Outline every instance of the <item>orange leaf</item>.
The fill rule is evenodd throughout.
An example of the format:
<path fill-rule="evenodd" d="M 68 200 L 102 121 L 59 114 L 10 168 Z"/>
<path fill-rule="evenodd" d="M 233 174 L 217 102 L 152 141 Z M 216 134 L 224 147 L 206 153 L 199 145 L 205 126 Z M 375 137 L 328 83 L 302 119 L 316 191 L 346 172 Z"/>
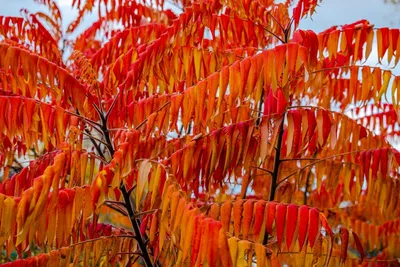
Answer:
<path fill-rule="evenodd" d="M 259 241 L 260 234 L 263 232 L 261 228 L 262 228 L 264 221 L 264 212 L 266 203 L 264 200 L 260 200 L 255 203 L 254 208 L 255 209 L 254 220 L 253 228 L 254 238 L 256 241 Z"/>
<path fill-rule="evenodd" d="M 221 220 L 223 229 L 225 232 L 229 232 L 230 226 L 231 216 L 232 206 L 232 202 L 233 201 L 229 200 L 225 202 L 224 202 L 221 207 Z"/>
<path fill-rule="evenodd" d="M 157 233 L 158 229 L 158 211 L 155 211 L 152 216 L 152 218 L 150 227 L 149 236 L 149 240 L 151 244 L 154 242 L 156 233 Z"/>
<path fill-rule="evenodd" d="M 244 207 L 243 210 L 242 228 L 243 238 L 246 239 L 247 239 L 253 217 L 253 211 L 254 201 L 252 200 L 246 200 L 243 206 Z"/>
<path fill-rule="evenodd" d="M 244 200 L 241 199 L 241 200 L 236 201 L 233 205 L 233 211 L 234 229 L 234 235 L 237 237 L 239 237 L 241 228 L 242 217 L 242 213 L 243 209 Z"/>
<path fill-rule="evenodd" d="M 382 28 L 377 30 L 377 34 L 378 50 L 378 57 L 379 63 L 382 58 L 383 58 L 386 51 L 389 46 L 389 29 L 387 28 Z"/>
<path fill-rule="evenodd" d="M 266 206 L 266 229 L 269 235 L 270 234 L 271 236 L 273 229 L 272 227 L 275 219 L 275 217 L 277 203 L 275 202 L 268 202 Z"/>
<path fill-rule="evenodd" d="M 136 207 L 139 208 L 142 200 L 142 196 L 144 192 L 146 185 L 148 185 L 148 178 L 152 165 L 150 161 L 146 160 L 145 160 L 140 163 L 138 173 L 137 183 L 136 194 L 137 194 L 136 199 Z"/>
<path fill-rule="evenodd" d="M 230 267 L 233 266 L 231 257 L 230 250 L 226 236 L 225 231 L 222 227 L 219 231 L 218 238 L 218 245 L 219 253 L 221 260 L 222 266 L 226 267 Z"/>

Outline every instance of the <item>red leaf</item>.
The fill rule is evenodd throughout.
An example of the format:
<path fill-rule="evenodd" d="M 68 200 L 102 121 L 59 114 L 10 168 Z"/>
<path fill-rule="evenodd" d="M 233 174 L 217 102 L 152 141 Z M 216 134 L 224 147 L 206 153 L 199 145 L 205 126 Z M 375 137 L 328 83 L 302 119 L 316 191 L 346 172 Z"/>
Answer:
<path fill-rule="evenodd" d="M 281 89 L 278 89 L 276 93 L 277 94 L 276 99 L 277 97 L 277 108 L 276 112 L 279 114 L 281 114 L 285 112 L 286 108 L 288 103 Z"/>
<path fill-rule="evenodd" d="M 212 238 L 210 238 L 209 250 L 208 261 L 209 266 L 216 266 L 217 255 L 218 251 L 218 239 L 216 238 L 219 234 L 219 232 L 222 227 L 222 226 L 221 222 L 217 221 L 212 221 L 209 226 L 211 234 L 210 232 Z"/>
<path fill-rule="evenodd" d="M 312 110 L 307 110 L 307 114 L 308 128 L 308 137 L 310 140 L 313 136 L 315 129 L 317 125 L 317 124 L 314 111 Z"/>
<path fill-rule="evenodd" d="M 313 248 L 316 240 L 318 238 L 319 230 L 320 232 L 320 227 L 319 212 L 317 209 L 313 208 L 309 210 L 309 226 L 308 231 L 310 247 Z"/>
<path fill-rule="evenodd" d="M 291 246 L 293 239 L 294 234 L 296 229 L 298 217 L 298 206 L 293 204 L 292 204 L 288 206 L 287 217 L 287 221 L 286 240 L 288 251 Z"/>
<path fill-rule="evenodd" d="M 286 154 L 288 155 L 294 152 L 293 156 L 296 156 L 298 153 L 300 148 L 299 146 L 299 142 L 301 138 L 301 133 L 302 117 L 299 110 L 290 110 L 288 113 L 287 117 L 288 123 L 288 130 L 287 149 L 288 149 Z"/>
<path fill-rule="evenodd" d="M 381 151 L 380 156 L 381 154 L 380 161 L 380 167 L 382 178 L 382 179 L 386 179 L 386 178 L 388 171 L 388 151 L 390 151 L 386 148 L 387 149 L 381 149 Z"/>
<path fill-rule="evenodd" d="M 202 222 L 204 219 L 204 215 L 197 215 L 194 220 L 194 229 L 192 243 L 191 262 L 194 266 L 195 264 L 199 253 L 200 247 L 200 243 L 202 235 Z"/>
<path fill-rule="evenodd" d="M 283 241 L 284 232 L 285 226 L 286 216 L 287 206 L 284 204 L 278 204 L 276 208 L 276 225 L 277 237 L 279 248 L 280 248 Z"/>
<path fill-rule="evenodd" d="M 369 171 L 371 163 L 371 156 L 372 152 L 369 150 L 365 152 L 364 166 L 364 170 L 366 177 L 367 182 L 369 182 L 370 174 L 369 176 Z"/>
<path fill-rule="evenodd" d="M 318 110 L 317 112 L 318 136 L 318 142 L 320 146 L 323 146 L 326 142 L 330 133 L 332 125 L 332 124 L 328 111 L 324 110 Z"/>
<path fill-rule="evenodd" d="M 304 205 L 299 208 L 299 224 L 298 237 L 300 248 L 301 251 L 302 249 L 306 239 L 308 226 L 309 222 L 309 207 Z"/>
<path fill-rule="evenodd" d="M 341 227 L 340 230 L 341 245 L 340 260 L 340 265 L 341 265 L 345 262 L 347 257 L 347 253 L 348 243 L 349 233 L 347 229 L 343 227 Z"/>
<path fill-rule="evenodd" d="M 377 178 L 377 174 L 379 166 L 380 156 L 380 149 L 376 149 L 373 153 L 372 159 L 372 163 L 371 167 L 372 171 L 372 178 L 375 179 Z"/>
<path fill-rule="evenodd" d="M 352 232 L 354 240 L 355 243 L 358 251 L 360 255 L 360 259 L 359 264 L 362 264 L 363 261 L 365 256 L 363 247 L 361 242 L 358 236 L 355 232 Z"/>

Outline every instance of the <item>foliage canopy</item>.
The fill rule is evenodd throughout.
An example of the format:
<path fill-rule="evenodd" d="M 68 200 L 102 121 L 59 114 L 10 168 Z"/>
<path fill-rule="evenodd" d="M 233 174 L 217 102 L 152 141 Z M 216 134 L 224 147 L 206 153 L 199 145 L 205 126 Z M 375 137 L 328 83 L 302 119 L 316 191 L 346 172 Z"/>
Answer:
<path fill-rule="evenodd" d="M 382 265 L 395 264 L 400 256 L 399 183 L 400 153 L 390 144 L 397 141 L 399 132 L 400 78 L 384 65 L 397 66 L 400 58 L 399 29 L 377 28 L 365 20 L 346 25 L 332 27 L 321 33 L 298 29 L 300 20 L 314 14 L 318 0 L 281 1 L 261 0 L 138 1 L 126 0 L 74 0 L 72 5 L 78 12 L 77 18 L 64 30 L 60 10 L 54 0 L 35 0 L 49 9 L 49 13 L 22 11 L 22 17 L 0 17 L 0 163 L 2 167 L 2 179 L 0 183 L 0 231 L 1 261 L 11 266 L 64 266 L 72 263 L 77 265 L 218 266 L 297 266 Z M 89 12 L 98 12 L 98 20 L 78 36 L 76 31 Z M 374 48 L 377 43 L 378 66 L 364 65 Z"/>

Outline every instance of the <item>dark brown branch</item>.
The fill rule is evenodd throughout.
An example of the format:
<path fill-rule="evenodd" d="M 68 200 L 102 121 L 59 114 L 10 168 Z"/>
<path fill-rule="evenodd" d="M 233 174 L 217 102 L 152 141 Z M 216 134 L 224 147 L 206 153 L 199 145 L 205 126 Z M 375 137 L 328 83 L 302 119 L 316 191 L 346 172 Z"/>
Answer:
<path fill-rule="evenodd" d="M 131 222 L 133 229 L 135 233 L 136 239 L 138 242 L 139 247 L 142 253 L 142 256 L 145 262 L 148 267 L 152 267 L 153 265 L 149 256 L 146 245 L 142 236 L 140 232 L 140 228 L 138 222 L 135 217 L 135 214 L 134 209 L 132 205 L 130 197 L 127 190 L 125 186 L 122 182 L 120 187 L 127 209 L 129 218 Z"/>
<path fill-rule="evenodd" d="M 308 196 L 307 196 L 309 185 L 311 174 L 311 170 L 309 170 L 309 173 L 308 171 L 306 180 L 305 189 L 303 197 L 303 204 L 306 205 L 307 205 L 307 200 Z"/>
<path fill-rule="evenodd" d="M 160 107 L 160 108 L 153 112 L 153 114 L 159 112 L 161 110 L 169 104 L 171 103 L 171 101 L 167 101 L 167 102 Z M 139 125 L 135 127 L 135 130 L 137 130 L 144 124 L 148 121 L 148 117 L 142 121 Z"/>
<path fill-rule="evenodd" d="M 146 244 L 141 234 L 138 220 L 135 217 L 135 210 L 131 203 L 130 194 L 126 188 L 124 183 L 121 181 L 120 188 L 125 204 L 125 206 L 135 234 L 135 238 L 139 246 L 143 259 L 147 267 L 153 267 L 153 264 L 148 253 Z M 101 129 L 103 133 L 107 146 L 112 157 L 115 151 L 112 144 L 110 134 L 107 125 L 107 120 L 103 113 L 97 108 L 94 103 L 94 106 L 98 112 L 102 123 Z"/>
<path fill-rule="evenodd" d="M 284 128 L 284 124 L 282 120 L 278 134 L 277 147 L 272 174 L 272 178 L 270 191 L 270 195 L 269 200 L 272 201 L 274 200 L 276 188 L 277 188 L 277 181 L 279 173 L 279 168 L 282 161 L 281 161 L 280 157 L 282 144 Z"/>
<path fill-rule="evenodd" d="M 276 147 L 276 151 L 273 170 L 271 176 L 272 174 L 271 181 L 271 185 L 270 192 L 269 201 L 273 201 L 275 196 L 275 192 L 278 185 L 277 181 L 278 179 L 279 172 L 279 168 L 281 163 L 280 156 L 282 144 L 284 128 L 284 121 L 282 121 L 279 127 L 278 138 Z M 263 243 L 265 246 L 268 242 L 268 233 L 266 230 L 264 237 Z"/>

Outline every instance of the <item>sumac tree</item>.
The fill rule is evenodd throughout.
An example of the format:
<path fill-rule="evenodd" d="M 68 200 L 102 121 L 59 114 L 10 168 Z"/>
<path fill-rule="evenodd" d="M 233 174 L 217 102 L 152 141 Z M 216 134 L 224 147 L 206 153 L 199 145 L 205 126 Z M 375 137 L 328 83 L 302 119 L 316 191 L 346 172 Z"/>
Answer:
<path fill-rule="evenodd" d="M 176 0 L 167 3 L 163 1 L 99 0 L 72 1 L 78 17 L 64 30 L 60 11 L 54 0 L 36 0 L 50 9 L 48 14 L 23 11 L 21 17 L 0 17 L 0 157 L 2 179 L 0 185 L 0 229 L 1 261 L 9 266 L 119 265 L 176 266 L 268 266 L 353 265 L 396 264 L 400 248 L 399 227 L 399 174 L 400 154 L 389 142 L 396 142 L 399 134 L 398 104 L 400 99 L 400 78 L 384 66 L 388 62 L 396 66 L 400 58 L 399 29 L 377 28 L 365 20 L 346 25 L 332 27 L 321 33 L 298 29 L 300 19 L 314 14 L 318 0 L 283 1 L 259 0 Z M 79 35 L 76 30 L 89 12 L 98 12 L 98 20 Z M 364 65 L 374 48 L 377 43 L 378 66 Z"/>

